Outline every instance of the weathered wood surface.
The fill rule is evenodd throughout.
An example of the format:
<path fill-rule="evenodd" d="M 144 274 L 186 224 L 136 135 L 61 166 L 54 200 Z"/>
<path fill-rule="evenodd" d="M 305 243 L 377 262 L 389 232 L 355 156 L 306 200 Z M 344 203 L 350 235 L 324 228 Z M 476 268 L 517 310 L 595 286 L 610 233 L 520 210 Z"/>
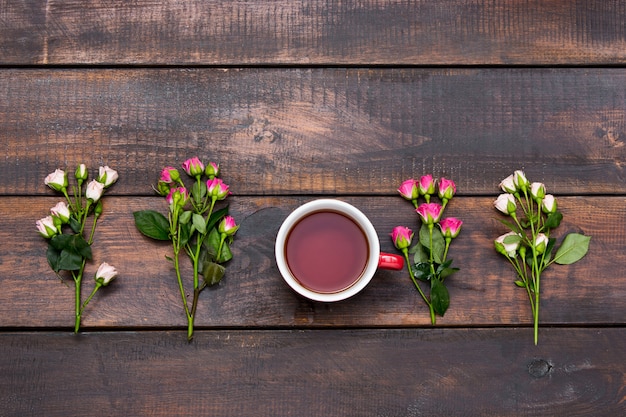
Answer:
<path fill-rule="evenodd" d="M 203 292 L 196 322 L 200 326 L 220 327 L 293 326 L 311 327 L 342 326 L 356 327 L 429 325 L 428 311 L 413 286 L 406 271 L 379 271 L 365 291 L 344 302 L 327 304 L 307 301 L 294 293 L 282 280 L 274 259 L 274 240 L 280 224 L 292 209 L 315 197 L 230 197 L 230 212 L 241 225 L 233 245 L 234 259 L 229 263 L 227 275 L 218 288 Z M 105 197 L 105 213 L 100 221 L 94 244 L 94 260 L 87 269 L 92 275 L 102 260 L 115 265 L 121 273 L 114 284 L 101 291 L 86 312 L 83 323 L 87 327 L 159 327 L 184 326 L 185 320 L 172 266 L 164 258 L 172 253 L 168 242 L 156 242 L 139 234 L 134 225 L 132 211 L 149 208 L 167 212 L 166 202 L 159 198 Z M 574 231 L 592 236 L 591 250 L 583 260 L 571 266 L 554 265 L 543 274 L 542 320 L 545 324 L 574 325 L 623 325 L 626 315 L 625 263 L 626 229 L 626 200 L 622 197 L 563 197 L 558 201 L 565 218 L 554 237 Z M 464 219 L 463 232 L 451 245 L 450 256 L 462 270 L 450 278 L 451 308 L 438 322 L 442 326 L 528 325 L 531 319 L 526 292 L 514 285 L 515 274 L 507 261 L 493 249 L 493 240 L 507 231 L 496 219 L 501 217 L 492 206 L 493 199 L 455 197 L 446 211 L 446 215 Z M 0 231 L 0 241 L 13 250 L 0 252 L 0 284 L 5 300 L 0 306 L 1 327 L 63 327 L 73 325 L 73 282 L 63 285 L 48 267 L 45 257 L 46 243 L 35 231 L 34 220 L 44 216 L 57 200 L 50 198 L 0 198 L 0 212 L 13 213 Z M 389 234 L 395 225 L 407 225 L 417 230 L 418 219 L 411 204 L 399 197 L 341 197 L 359 208 L 370 217 L 378 232 L 382 250 L 395 253 Z M 85 283 L 87 294 L 94 285 L 89 277 Z"/>
<path fill-rule="evenodd" d="M 524 331 L 514 329 L 450 329 L 269 331 L 199 331 L 193 344 L 187 345 L 183 332 L 89 333 L 76 337 L 66 333 L 0 333 L 0 339 L 0 416 L 66 415 L 69 408 L 73 415 L 164 416 L 230 415 L 235 416 L 410 416 L 433 415 L 495 416 L 616 416 L 623 415 L 626 336 L 624 328 L 598 329 L 548 329 L 540 347 L 531 346 Z"/>
<path fill-rule="evenodd" d="M 120 171 L 121 180 L 111 192 L 130 195 L 152 195 L 146 178 L 153 178 L 161 167 L 180 163 L 192 154 L 216 160 L 225 166 L 225 181 L 235 183 L 238 194 L 255 195 L 322 194 L 395 194 L 394 185 L 409 177 L 427 172 L 455 179 L 462 194 L 496 194 L 498 182 L 517 168 L 524 168 L 531 179 L 544 181 L 554 194 L 623 194 L 626 190 L 624 163 L 626 159 L 626 71 L 622 69 L 347 69 L 343 68 L 287 69 L 222 69 L 13 69 L 0 71 L 0 135 L 5 158 L 0 160 L 0 194 L 24 195 L 47 194 L 42 178 L 54 169 L 84 162 L 92 168 L 104 163 Z"/>
<path fill-rule="evenodd" d="M 539 416 L 623 415 L 626 408 L 625 329 L 626 305 L 625 264 L 626 3 L 618 0 L 336 1 L 86 1 L 0 0 L 0 211 L 4 218 L 0 239 L 0 417 L 89 415 L 134 416 L 188 415 Z M 373 220 L 384 250 L 393 251 L 388 234 L 396 224 L 415 225 L 417 215 L 394 191 L 402 180 L 429 173 L 454 179 L 460 192 L 447 211 L 466 222 L 450 253 L 461 271 L 448 280 L 453 304 L 435 328 L 405 272 L 380 271 L 366 290 L 349 300 L 335 304 L 312 303 L 297 296 L 282 282 L 274 262 L 273 241 L 281 221 L 297 205 L 320 196 L 340 198 L 358 206 Z M 170 248 L 141 237 L 133 225 L 133 210 L 166 207 L 150 188 L 161 168 L 195 155 L 222 163 L 225 181 L 231 185 L 230 210 L 241 224 L 233 247 L 235 254 L 222 285 L 201 295 L 194 342 L 186 343 L 184 317 L 172 270 L 165 258 Z M 105 198 L 106 210 L 98 229 L 89 276 L 100 261 L 109 261 L 121 271 L 116 282 L 99 293 L 84 314 L 84 334 L 71 334 L 73 288 L 60 282 L 46 265 L 44 240 L 37 235 L 34 224 L 58 200 L 42 181 L 55 168 L 73 169 L 79 162 L 95 168 L 106 163 L 120 172 L 120 180 Z M 532 345 L 529 308 L 524 291 L 513 286 L 513 271 L 492 248 L 492 240 L 504 231 L 492 206 L 499 181 L 518 167 L 557 195 L 566 218 L 558 232 L 581 231 L 592 236 L 590 253 L 572 266 L 553 266 L 544 274 L 539 346 Z"/>
<path fill-rule="evenodd" d="M 243 1 L 170 0 L 162 1 L 61 1 L 1 1 L 0 61 L 5 64 L 29 65 L 88 64 L 207 65 L 278 64 L 431 65 L 592 64 L 622 64 L 626 62 L 626 5 L 620 0 L 536 1 L 509 0 L 445 1 L 376 0 L 362 1 Z"/>

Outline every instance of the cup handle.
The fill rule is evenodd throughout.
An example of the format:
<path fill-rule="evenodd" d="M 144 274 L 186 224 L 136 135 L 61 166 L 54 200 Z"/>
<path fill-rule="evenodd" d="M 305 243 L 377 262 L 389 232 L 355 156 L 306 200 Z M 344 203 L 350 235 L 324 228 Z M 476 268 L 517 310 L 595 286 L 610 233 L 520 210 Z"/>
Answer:
<path fill-rule="evenodd" d="M 385 253 L 381 252 L 379 258 L 378 267 L 382 269 L 397 270 L 402 270 L 404 266 L 404 260 L 402 256 L 395 254 Z"/>

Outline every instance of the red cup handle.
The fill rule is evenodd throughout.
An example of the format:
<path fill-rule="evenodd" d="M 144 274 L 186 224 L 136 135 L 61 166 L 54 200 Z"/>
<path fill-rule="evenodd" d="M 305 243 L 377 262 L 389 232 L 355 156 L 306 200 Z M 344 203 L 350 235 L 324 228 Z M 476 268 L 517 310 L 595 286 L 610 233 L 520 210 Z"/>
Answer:
<path fill-rule="evenodd" d="M 402 270 L 404 266 L 404 260 L 402 256 L 396 254 L 392 254 L 386 253 L 381 252 L 379 258 L 378 267 L 382 269 L 397 270 Z"/>

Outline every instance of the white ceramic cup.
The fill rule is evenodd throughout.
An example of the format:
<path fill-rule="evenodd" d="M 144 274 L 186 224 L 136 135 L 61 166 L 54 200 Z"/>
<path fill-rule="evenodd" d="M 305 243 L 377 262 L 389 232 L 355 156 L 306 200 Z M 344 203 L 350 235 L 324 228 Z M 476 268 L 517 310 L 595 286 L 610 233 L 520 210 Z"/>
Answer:
<path fill-rule="evenodd" d="M 360 292 L 370 281 L 378 268 L 400 270 L 404 265 L 404 260 L 400 255 L 381 253 L 377 233 L 370 221 L 362 212 L 352 205 L 340 200 L 330 199 L 318 199 L 307 203 L 294 210 L 283 222 L 278 232 L 275 245 L 275 256 L 280 273 L 287 284 L 296 292 L 303 296 L 312 300 L 324 302 L 334 302 L 348 298 Z M 322 292 L 311 289 L 301 283 L 291 269 L 287 260 L 287 242 L 293 229 L 305 218 L 319 212 L 325 212 L 338 213 L 351 220 L 362 230 L 367 246 L 367 259 L 361 273 L 349 286 L 328 292 Z"/>

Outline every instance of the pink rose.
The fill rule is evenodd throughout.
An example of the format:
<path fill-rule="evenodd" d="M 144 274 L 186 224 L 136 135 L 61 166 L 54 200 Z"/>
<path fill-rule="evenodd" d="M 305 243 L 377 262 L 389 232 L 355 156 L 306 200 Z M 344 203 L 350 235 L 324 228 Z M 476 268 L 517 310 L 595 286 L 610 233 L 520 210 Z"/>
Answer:
<path fill-rule="evenodd" d="M 432 176 L 433 175 L 427 174 L 429 175 L 422 176 L 419 181 L 419 190 L 420 194 L 425 195 L 431 195 L 435 193 L 435 182 Z"/>
<path fill-rule="evenodd" d="M 237 230 L 239 227 L 232 216 L 226 215 L 221 221 L 218 227 L 218 231 L 222 234 L 224 234 L 230 236 L 234 235 Z"/>
<path fill-rule="evenodd" d="M 413 179 L 408 179 L 402 183 L 398 189 L 398 191 L 403 198 L 409 201 L 416 200 L 419 196 L 419 191 L 417 181 Z"/>
<path fill-rule="evenodd" d="M 214 178 L 207 181 L 207 189 L 208 195 L 212 196 L 218 200 L 222 200 L 226 198 L 230 193 L 228 185 L 224 184 L 222 180 L 218 178 Z"/>
<path fill-rule="evenodd" d="M 189 197 L 189 194 L 186 188 L 182 187 L 176 187 L 172 188 L 166 198 L 166 200 L 170 206 L 170 209 L 173 211 L 175 207 L 182 208 L 186 203 Z"/>
<path fill-rule="evenodd" d="M 214 162 L 209 162 L 206 167 L 205 171 L 205 175 L 210 179 L 212 179 L 218 176 L 220 171 L 219 164 L 218 164 Z"/>
<path fill-rule="evenodd" d="M 463 222 L 457 218 L 449 217 L 450 218 L 445 218 L 440 221 L 439 225 L 441 229 L 443 236 L 447 238 L 453 238 L 457 237 L 460 232 Z"/>
<path fill-rule="evenodd" d="M 163 168 L 160 174 L 160 176 L 159 181 L 168 184 L 178 181 L 180 178 L 179 171 L 175 168 L 170 166 L 166 166 L 168 167 Z"/>
<path fill-rule="evenodd" d="M 416 210 L 425 225 L 426 224 L 431 225 L 439 221 L 439 219 L 442 213 L 443 209 L 442 205 L 435 203 L 422 203 Z"/>
<path fill-rule="evenodd" d="M 199 176 L 203 174 L 205 169 L 204 164 L 200 161 L 198 157 L 193 157 L 183 162 L 182 166 L 184 170 L 189 176 L 194 177 Z"/>
<path fill-rule="evenodd" d="M 414 234 L 408 227 L 400 226 L 396 226 L 391 233 L 391 237 L 395 247 L 400 250 L 408 248 L 411 244 L 412 239 Z"/>
<path fill-rule="evenodd" d="M 456 191 L 456 186 L 453 181 L 442 177 L 439 181 L 438 191 L 438 195 L 440 199 L 444 200 L 449 200 L 455 195 Z"/>
<path fill-rule="evenodd" d="M 51 214 L 59 219 L 64 224 L 69 222 L 70 216 L 70 212 L 69 208 L 65 202 L 62 201 L 58 203 L 55 206 L 50 209 Z"/>

